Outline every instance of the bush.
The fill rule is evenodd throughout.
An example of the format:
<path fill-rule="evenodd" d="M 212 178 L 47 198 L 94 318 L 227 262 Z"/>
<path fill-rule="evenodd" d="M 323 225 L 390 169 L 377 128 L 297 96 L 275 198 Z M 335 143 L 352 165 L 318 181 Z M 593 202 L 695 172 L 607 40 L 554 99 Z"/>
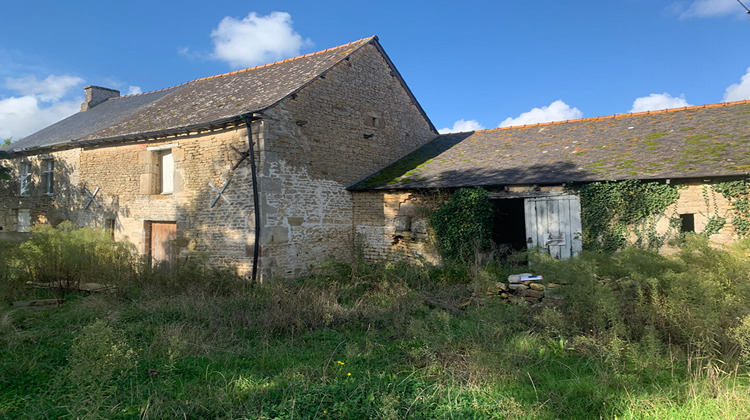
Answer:
<path fill-rule="evenodd" d="M 679 254 L 669 257 L 650 251 L 634 248 L 627 248 L 611 257 L 603 254 L 583 252 L 579 257 L 562 261 L 544 259 L 534 264 L 535 272 L 543 274 L 547 281 L 568 284 L 562 288 L 567 297 L 563 310 L 568 334 L 584 336 L 595 339 L 598 344 L 631 347 L 647 342 L 651 350 L 671 348 L 696 357 L 704 357 L 713 360 L 736 361 L 740 349 L 744 358 L 749 354 L 747 318 L 750 314 L 747 303 L 750 299 L 750 263 L 744 255 L 745 251 L 726 251 L 710 247 L 706 239 L 698 235 L 687 235 L 684 247 Z"/>
<path fill-rule="evenodd" d="M 54 283 L 65 288 L 77 288 L 81 283 L 88 282 L 111 284 L 132 272 L 133 253 L 131 247 L 123 243 L 115 242 L 107 232 L 102 229 L 76 228 L 69 222 L 63 222 L 56 228 L 44 224 L 33 226 L 30 239 L 20 245 L 18 255 L 19 266 L 22 270 L 20 276 L 26 280 L 47 283 Z"/>
<path fill-rule="evenodd" d="M 494 219 L 494 208 L 485 190 L 479 187 L 458 189 L 447 202 L 432 214 L 430 221 L 437 237 L 441 256 L 448 260 L 467 262 L 472 261 L 477 250 L 486 250 L 490 248 Z"/>

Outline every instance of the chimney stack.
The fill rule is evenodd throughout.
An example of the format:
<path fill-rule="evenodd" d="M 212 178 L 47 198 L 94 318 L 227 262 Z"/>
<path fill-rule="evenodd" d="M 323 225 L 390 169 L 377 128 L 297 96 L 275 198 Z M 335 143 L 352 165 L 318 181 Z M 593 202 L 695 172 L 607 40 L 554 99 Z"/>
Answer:
<path fill-rule="evenodd" d="M 117 90 L 97 86 L 92 85 L 84 87 L 85 95 L 85 99 L 81 107 L 81 112 L 86 111 L 102 103 L 111 98 L 120 96 L 120 92 Z"/>

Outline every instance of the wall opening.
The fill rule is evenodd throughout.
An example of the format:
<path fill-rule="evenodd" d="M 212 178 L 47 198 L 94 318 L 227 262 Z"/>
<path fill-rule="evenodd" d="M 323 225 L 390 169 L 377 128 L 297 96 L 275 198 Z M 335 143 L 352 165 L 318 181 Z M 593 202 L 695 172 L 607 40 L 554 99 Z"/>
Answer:
<path fill-rule="evenodd" d="M 695 225 L 694 214 L 680 214 L 681 228 L 681 233 L 695 232 Z"/>
<path fill-rule="evenodd" d="M 495 216 L 493 234 L 492 239 L 498 249 L 502 251 L 506 251 L 515 250 L 519 251 L 527 248 L 525 225 L 524 198 L 515 198 L 513 199 L 498 199 L 492 200 L 495 210 Z"/>

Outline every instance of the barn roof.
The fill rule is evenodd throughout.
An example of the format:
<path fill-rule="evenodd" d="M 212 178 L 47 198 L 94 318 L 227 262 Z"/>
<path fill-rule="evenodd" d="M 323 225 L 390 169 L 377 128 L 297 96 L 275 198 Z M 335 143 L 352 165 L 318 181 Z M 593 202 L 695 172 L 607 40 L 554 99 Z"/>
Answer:
<path fill-rule="evenodd" d="M 57 145 L 75 144 L 79 142 L 136 137 L 143 134 L 179 130 L 189 127 L 208 126 L 230 120 L 238 120 L 241 115 L 264 110 L 298 91 L 365 45 L 373 42 L 392 66 L 379 44 L 374 36 L 333 48 L 273 63 L 219 75 L 198 79 L 167 89 L 140 94 L 111 98 L 87 111 L 80 112 L 11 144 L 5 151 L 14 152 L 37 149 Z"/>
<path fill-rule="evenodd" d="M 548 184 L 633 179 L 659 179 L 727 176 L 747 176 L 750 171 L 750 101 L 735 102 L 593 118 L 442 135 L 385 169 L 351 188 L 359 189 L 452 188 L 458 187 L 524 184 Z"/>

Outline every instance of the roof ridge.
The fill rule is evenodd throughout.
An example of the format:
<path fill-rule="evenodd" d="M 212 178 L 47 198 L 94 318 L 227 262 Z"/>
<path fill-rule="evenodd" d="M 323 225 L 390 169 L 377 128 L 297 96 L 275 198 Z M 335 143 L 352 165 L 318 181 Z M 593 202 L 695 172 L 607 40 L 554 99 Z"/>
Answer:
<path fill-rule="evenodd" d="M 178 87 L 195 82 L 207 80 L 245 72 L 275 65 L 328 52 L 368 40 L 377 40 L 378 36 L 374 35 L 372 36 L 363 38 L 348 43 L 318 51 L 281 60 L 256 66 L 219 74 L 195 79 L 162 89 L 135 94 L 120 96 L 112 99 L 117 99 L 138 96 L 153 93 L 160 92 Z"/>
<path fill-rule="evenodd" d="M 328 48 L 324 50 L 314 52 L 269 63 L 225 73 L 195 79 L 186 83 L 194 82 L 212 79 L 240 73 L 261 68 L 292 61 L 328 52 L 337 49 L 345 47 L 368 40 L 377 39 L 377 36 L 371 36 L 334 47 Z"/>
<path fill-rule="evenodd" d="M 512 129 L 564 124 L 566 123 L 592 121 L 610 119 L 630 117 L 681 111 L 694 109 L 707 108 L 724 107 L 745 104 L 750 104 L 750 100 L 742 100 L 738 101 L 726 102 L 719 103 L 680 107 L 681 108 L 670 108 L 659 110 L 645 111 L 641 112 L 617 114 L 568 120 L 519 125 L 480 130 L 475 130 L 476 133 Z M 447 133 L 444 135 L 457 134 L 459 133 Z"/>
<path fill-rule="evenodd" d="M 125 95 L 120 95 L 122 96 L 108 98 L 108 100 L 115 100 L 124 98 L 128 98 L 146 95 L 147 94 L 149 94 L 161 92 L 180 87 L 187 84 L 191 82 L 192 81 L 188 81 L 180 84 L 156 90 Z"/>

